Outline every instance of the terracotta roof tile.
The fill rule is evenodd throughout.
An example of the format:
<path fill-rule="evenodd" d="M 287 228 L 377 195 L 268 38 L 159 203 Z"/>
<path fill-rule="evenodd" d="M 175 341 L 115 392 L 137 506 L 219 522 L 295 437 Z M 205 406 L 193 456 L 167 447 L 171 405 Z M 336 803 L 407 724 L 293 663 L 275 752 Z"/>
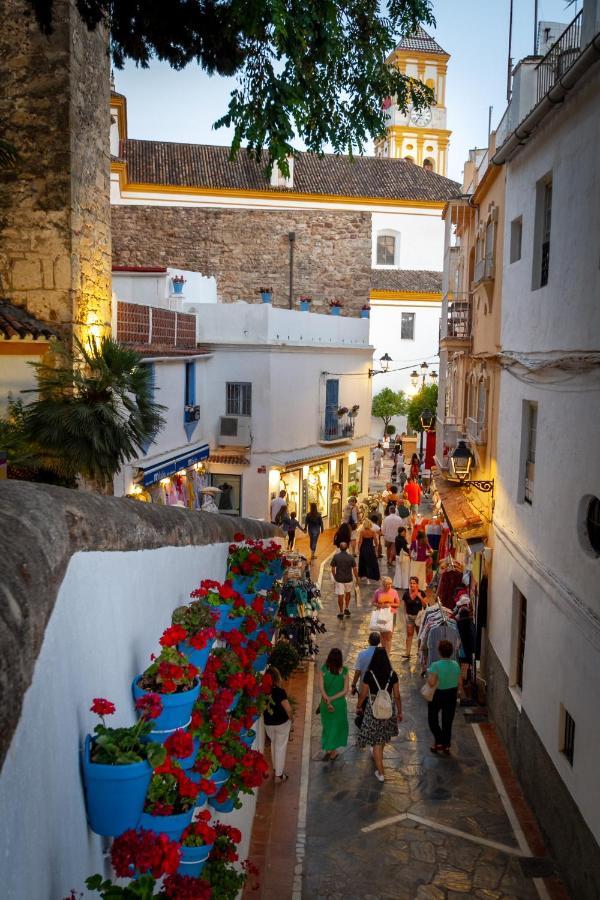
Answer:
<path fill-rule="evenodd" d="M 223 454 L 212 454 L 208 457 L 207 462 L 211 463 L 233 465 L 249 465 L 249 460 L 247 457 Z"/>
<path fill-rule="evenodd" d="M 0 339 L 4 338 L 9 340 L 14 338 L 34 340 L 43 339 L 47 340 L 57 336 L 57 332 L 46 323 L 28 314 L 26 310 L 16 306 L 4 299 L 0 299 Z"/>
<path fill-rule="evenodd" d="M 404 160 L 365 156 L 352 158 L 328 154 L 321 157 L 308 153 L 300 153 L 294 161 L 293 186 L 291 192 L 318 195 L 361 197 L 394 200 L 420 200 L 442 202 L 460 196 L 460 186 L 456 182 Z M 229 148 L 224 146 L 185 144 L 130 139 L 122 141 L 120 156 L 127 164 L 130 183 L 201 188 L 278 192 L 287 189 L 271 186 L 260 164 L 242 150 L 233 161 L 229 159 Z"/>
<path fill-rule="evenodd" d="M 420 25 L 413 34 L 402 39 L 395 50 L 409 50 L 427 53 L 439 54 L 447 56 L 449 55 Z"/>
<path fill-rule="evenodd" d="M 426 270 L 378 269 L 373 269 L 371 273 L 371 289 L 377 291 L 390 291 L 418 293 L 442 293 L 442 272 Z"/>

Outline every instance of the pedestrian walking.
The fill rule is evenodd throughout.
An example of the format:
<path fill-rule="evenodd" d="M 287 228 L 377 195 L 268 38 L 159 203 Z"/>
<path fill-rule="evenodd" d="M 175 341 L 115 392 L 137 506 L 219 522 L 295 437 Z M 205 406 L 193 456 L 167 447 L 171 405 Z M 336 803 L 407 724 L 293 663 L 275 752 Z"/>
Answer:
<path fill-rule="evenodd" d="M 324 530 L 324 526 L 322 517 L 318 510 L 316 503 L 311 502 L 309 511 L 305 518 L 304 528 L 308 532 L 311 554 L 311 560 L 316 559 L 316 551 L 318 539 L 320 535 Z"/>
<path fill-rule="evenodd" d="M 388 655 L 382 647 L 377 647 L 374 652 L 369 666 L 364 675 L 359 696 L 358 708 L 362 714 L 362 722 L 357 741 L 357 747 L 371 746 L 375 768 L 375 777 L 381 782 L 386 781 L 383 760 L 383 752 L 385 744 L 398 734 L 398 723 L 402 721 L 402 705 L 397 674 L 393 669 Z M 389 701 L 382 695 L 383 691 L 389 696 Z"/>
<path fill-rule="evenodd" d="M 400 605 L 400 599 L 397 591 L 393 588 L 392 579 L 388 576 L 384 576 L 381 580 L 382 587 L 376 591 L 373 596 L 373 606 L 378 610 L 385 609 L 389 609 L 391 613 L 389 620 L 389 627 L 380 627 L 381 639 L 381 644 L 390 655 L 391 651 L 392 639 L 395 623 L 396 613 Z M 374 627 L 375 621 L 375 615 L 372 618 L 372 627 Z"/>
<path fill-rule="evenodd" d="M 350 617 L 350 612 L 349 608 L 351 595 L 352 581 L 358 582 L 358 575 L 355 557 L 348 550 L 348 546 L 345 542 L 341 542 L 339 550 L 333 557 L 331 563 L 331 567 L 339 609 L 338 618 Z"/>
<path fill-rule="evenodd" d="M 384 511 L 384 517 L 389 515 L 392 507 L 396 508 L 400 498 L 397 485 L 391 482 L 389 489 L 387 493 L 387 498 Z"/>
<path fill-rule="evenodd" d="M 380 571 L 377 557 L 378 541 L 378 535 L 373 526 L 373 524 L 370 520 L 366 520 L 358 535 L 357 542 L 358 564 L 358 574 L 359 578 L 366 578 L 370 580 L 379 581 L 380 577 Z"/>
<path fill-rule="evenodd" d="M 404 526 L 399 526 L 395 541 L 395 567 L 393 585 L 397 590 L 407 590 L 409 586 L 410 555 L 406 529 Z"/>
<path fill-rule="evenodd" d="M 358 653 L 351 688 L 351 695 L 358 694 L 362 679 L 369 666 L 375 650 L 381 644 L 381 638 L 379 632 L 372 631 L 369 635 L 367 648 L 363 649 Z"/>
<path fill-rule="evenodd" d="M 408 479 L 407 473 L 404 465 L 399 462 L 399 470 L 397 476 L 397 481 L 399 482 L 401 491 L 404 491 L 405 486 Z"/>
<path fill-rule="evenodd" d="M 334 545 L 339 549 L 341 544 L 344 543 L 349 546 L 352 536 L 352 531 L 349 524 L 346 522 L 342 522 L 339 526 L 333 539 Z"/>
<path fill-rule="evenodd" d="M 433 551 L 429 544 L 425 532 L 420 532 L 417 537 L 411 542 L 410 549 L 411 562 L 410 567 L 410 575 L 418 578 L 419 585 L 426 586 L 427 582 L 427 567 L 428 561 L 433 557 Z"/>
<path fill-rule="evenodd" d="M 377 534 L 377 558 L 378 560 L 383 558 L 382 545 L 382 529 L 381 522 L 382 518 L 380 513 L 374 512 L 369 517 L 370 523 L 371 523 L 369 527 Z"/>
<path fill-rule="evenodd" d="M 398 514 L 395 506 L 390 506 L 389 514 L 384 518 L 382 528 L 383 538 L 385 543 L 387 563 L 389 567 L 394 564 L 396 556 L 395 549 L 395 541 L 398 534 L 398 530 L 401 525 L 403 520 Z"/>
<path fill-rule="evenodd" d="M 287 694 L 282 685 L 282 678 L 278 669 L 272 666 L 267 669 L 266 674 L 272 678 L 272 685 L 270 694 L 272 703 L 263 713 L 265 731 L 271 742 L 271 755 L 275 782 L 279 783 L 287 780 L 288 776 L 284 771 L 286 754 L 290 731 L 293 720 L 293 712 Z"/>
<path fill-rule="evenodd" d="M 417 479 L 411 476 L 405 485 L 404 490 L 405 495 L 410 505 L 411 520 L 413 527 L 416 523 L 416 518 L 419 511 L 419 505 L 421 501 L 422 493 L 420 485 L 418 483 Z"/>
<path fill-rule="evenodd" d="M 418 480 L 420 476 L 421 466 L 419 458 L 417 454 L 413 453 L 410 464 L 410 476 Z"/>
<path fill-rule="evenodd" d="M 450 753 L 452 726 L 456 709 L 458 687 L 460 672 L 460 667 L 457 661 L 452 659 L 453 647 L 450 641 L 441 640 L 437 649 L 440 658 L 429 666 L 427 680 L 429 685 L 435 688 L 435 692 L 428 706 L 428 724 L 434 738 L 434 743 L 430 748 L 432 753 L 444 752 L 447 756 Z"/>
<path fill-rule="evenodd" d="M 277 524 L 277 516 L 281 508 L 286 504 L 286 500 L 287 494 L 285 490 L 281 490 L 278 496 L 272 500 L 270 509 L 271 523 L 273 524 Z"/>
<path fill-rule="evenodd" d="M 412 643 L 415 631 L 418 630 L 417 625 L 417 617 L 424 607 L 426 595 L 424 591 L 419 589 L 419 581 L 416 576 L 412 576 L 409 581 L 408 589 L 404 591 L 402 598 L 404 606 L 404 617 L 406 633 L 406 642 L 404 658 L 410 658 Z"/>
<path fill-rule="evenodd" d="M 379 477 L 381 473 L 382 461 L 384 454 L 381 443 L 380 441 L 372 452 L 372 456 L 374 465 L 374 477 L 377 478 Z"/>
<path fill-rule="evenodd" d="M 319 709 L 322 726 L 322 748 L 325 754 L 324 758 L 332 761 L 337 758 L 339 749 L 346 747 L 349 733 L 346 698 L 349 686 L 348 669 L 343 665 L 342 651 L 338 648 L 331 648 L 326 661 L 318 674 L 318 688 L 322 697 Z"/>
<path fill-rule="evenodd" d="M 295 511 L 292 511 L 289 515 L 287 524 L 288 546 L 287 544 L 288 550 L 292 550 L 294 547 L 296 534 L 296 530 L 299 529 L 304 532 L 305 530 L 297 519 L 297 515 Z"/>

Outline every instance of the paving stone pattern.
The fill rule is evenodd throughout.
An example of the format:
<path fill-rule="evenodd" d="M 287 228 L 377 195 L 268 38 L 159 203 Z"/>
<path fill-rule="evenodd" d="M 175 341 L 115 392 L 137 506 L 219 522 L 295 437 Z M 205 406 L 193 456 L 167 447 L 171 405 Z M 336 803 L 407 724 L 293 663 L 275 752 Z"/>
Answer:
<path fill-rule="evenodd" d="M 428 728 L 426 704 L 418 692 L 422 683 L 414 650 L 411 661 L 403 660 L 404 639 L 403 626 L 394 636 L 392 661 L 399 674 L 404 716 L 399 735 L 385 750 L 386 783 L 377 782 L 369 751 L 357 749 L 354 721 L 355 698 L 349 699 L 350 739 L 346 752 L 332 764 L 320 761 L 320 722 L 315 716 L 313 725 L 303 897 L 336 900 L 453 900 L 467 896 L 490 900 L 538 897 L 533 881 L 524 876 L 517 856 L 434 830 L 408 819 L 365 834 L 360 829 L 388 817 L 408 812 L 516 849 L 517 842 L 472 730 L 459 709 L 455 719 L 451 758 L 431 755 L 432 738 Z M 326 572 L 322 587 L 324 609 L 322 615 L 328 629 L 321 641 L 322 660 L 332 646 L 339 646 L 351 670 L 358 651 L 367 644 L 371 597 L 376 585 L 363 585 L 359 601 L 351 603 L 352 617 L 340 623 L 330 577 Z M 319 701 L 315 690 L 314 708 Z"/>

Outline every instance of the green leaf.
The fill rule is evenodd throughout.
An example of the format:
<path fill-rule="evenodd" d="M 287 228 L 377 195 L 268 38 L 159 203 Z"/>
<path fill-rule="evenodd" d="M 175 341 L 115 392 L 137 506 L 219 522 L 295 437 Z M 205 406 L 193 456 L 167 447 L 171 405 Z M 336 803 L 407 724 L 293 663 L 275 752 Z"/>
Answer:
<path fill-rule="evenodd" d="M 147 744 L 147 758 L 152 768 L 156 768 L 164 763 L 166 756 L 166 750 L 164 745 L 151 742 Z"/>

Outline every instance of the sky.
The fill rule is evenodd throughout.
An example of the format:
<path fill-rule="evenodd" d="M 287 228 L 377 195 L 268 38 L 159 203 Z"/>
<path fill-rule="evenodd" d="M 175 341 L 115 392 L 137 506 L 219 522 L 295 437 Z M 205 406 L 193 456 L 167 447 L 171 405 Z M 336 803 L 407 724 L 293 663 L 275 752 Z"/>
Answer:
<path fill-rule="evenodd" d="M 453 132 L 450 147 L 448 176 L 462 181 L 462 169 L 470 147 L 487 146 L 488 108 L 493 106 L 492 127 L 500 121 L 506 105 L 506 83 L 508 40 L 509 0 L 435 0 L 434 9 L 437 25 L 427 29 L 451 56 L 448 67 L 446 100 L 448 111 L 448 126 Z M 194 143 L 229 144 L 232 133 L 225 129 L 213 130 L 212 125 L 227 109 L 229 95 L 236 81 L 216 76 L 209 77 L 194 64 L 179 72 L 172 70 L 167 64 L 155 63 L 148 69 L 137 68 L 132 64 L 115 73 L 117 91 L 126 95 L 128 103 L 128 133 L 131 138 Z M 514 0 L 513 41 L 512 57 L 515 61 L 533 52 L 534 18 L 534 0 Z M 539 0 L 539 20 L 570 22 L 581 5 L 567 7 L 567 0 Z"/>

